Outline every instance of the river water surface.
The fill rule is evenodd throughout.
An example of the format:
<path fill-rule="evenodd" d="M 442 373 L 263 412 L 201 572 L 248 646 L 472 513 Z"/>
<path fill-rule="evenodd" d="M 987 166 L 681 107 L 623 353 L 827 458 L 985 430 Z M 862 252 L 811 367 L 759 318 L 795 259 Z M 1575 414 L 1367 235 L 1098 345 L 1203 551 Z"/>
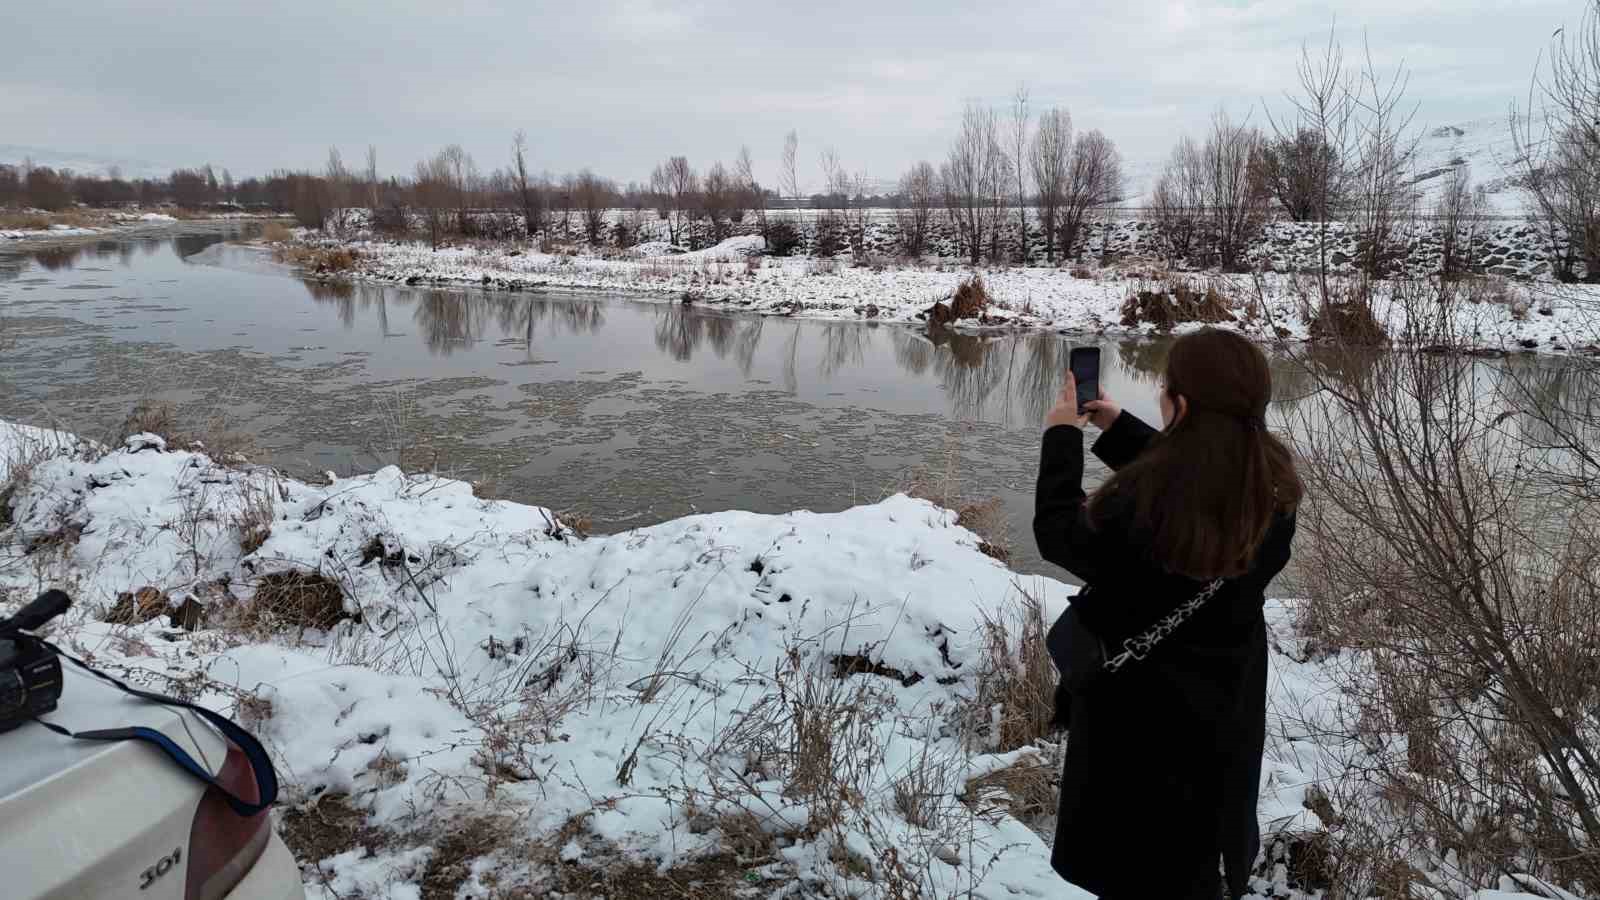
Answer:
<path fill-rule="evenodd" d="M 1029 527 L 1040 423 L 1056 392 L 1073 338 L 1060 335 L 930 337 L 906 327 L 752 318 L 592 293 L 483 293 L 376 285 L 330 285 L 301 280 L 256 248 L 239 245 L 254 229 L 238 224 L 34 251 L 0 251 L 0 417 L 102 437 L 115 435 L 132 407 L 146 399 L 172 403 L 192 427 L 248 432 L 260 450 L 252 457 L 301 477 L 362 472 L 390 462 L 473 480 L 496 496 L 584 514 L 601 533 L 722 509 L 831 511 L 879 498 L 911 484 L 967 500 L 1000 499 L 1015 569 L 1049 573 L 1037 556 Z M 1080 339 L 1101 346 L 1105 384 L 1129 410 L 1153 420 L 1162 343 Z M 1297 387 L 1285 369 L 1278 388 L 1288 403 Z M 1091 462 L 1090 481 L 1105 474 Z"/>

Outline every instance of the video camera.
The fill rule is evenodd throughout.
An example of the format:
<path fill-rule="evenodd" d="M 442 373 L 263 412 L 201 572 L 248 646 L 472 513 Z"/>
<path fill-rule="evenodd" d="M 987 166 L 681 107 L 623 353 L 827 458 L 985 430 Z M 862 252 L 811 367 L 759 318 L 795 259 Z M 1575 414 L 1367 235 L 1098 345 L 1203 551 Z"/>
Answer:
<path fill-rule="evenodd" d="M 9 618 L 0 620 L 0 734 L 9 731 L 41 714 L 55 710 L 63 689 L 63 677 L 60 659 L 55 649 L 31 633 L 66 611 L 71 604 L 71 598 L 61 590 L 50 590 L 40 595 Z"/>

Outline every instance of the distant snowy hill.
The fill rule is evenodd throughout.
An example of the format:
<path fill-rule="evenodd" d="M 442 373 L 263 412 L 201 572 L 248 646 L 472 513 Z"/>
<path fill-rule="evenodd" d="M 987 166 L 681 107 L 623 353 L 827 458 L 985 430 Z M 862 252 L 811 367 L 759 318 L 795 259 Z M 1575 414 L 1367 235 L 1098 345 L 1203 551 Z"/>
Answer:
<path fill-rule="evenodd" d="M 1516 150 L 1508 117 L 1502 115 L 1431 128 L 1425 132 L 1418 146 L 1415 175 L 1425 210 L 1448 183 L 1448 174 L 1458 166 L 1469 166 L 1473 185 L 1486 189 L 1488 202 L 1494 213 L 1517 216 L 1525 211 L 1525 194 L 1514 183 Z"/>
<path fill-rule="evenodd" d="M 1470 166 L 1472 184 L 1486 188 L 1490 214 L 1514 216 L 1524 213 L 1524 193 L 1512 183 L 1516 153 L 1509 120 L 1503 116 L 1476 119 L 1451 125 L 1427 127 L 1420 138 L 1414 170 L 1423 211 L 1427 211 L 1448 180 L 1447 175 L 1458 166 Z M 1157 158 L 1133 158 L 1124 160 L 1125 192 L 1124 206 L 1143 206 L 1166 164 L 1166 156 Z"/>
<path fill-rule="evenodd" d="M 115 167 L 124 178 L 166 178 L 176 167 L 135 159 L 108 159 L 97 155 L 20 145 L 0 144 L 0 164 L 18 164 L 30 159 L 34 165 L 60 169 L 70 169 L 77 173 L 106 175 Z"/>

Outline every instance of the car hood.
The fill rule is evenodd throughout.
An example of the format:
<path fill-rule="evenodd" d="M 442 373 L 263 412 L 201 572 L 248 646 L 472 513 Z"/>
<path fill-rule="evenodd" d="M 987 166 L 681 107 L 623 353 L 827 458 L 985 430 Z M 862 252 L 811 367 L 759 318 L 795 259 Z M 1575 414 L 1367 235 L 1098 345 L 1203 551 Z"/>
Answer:
<path fill-rule="evenodd" d="M 40 718 L 74 732 L 121 727 L 141 726 L 160 730 L 213 772 L 219 771 L 225 755 L 226 742 L 197 716 L 133 697 L 65 662 L 63 664 L 63 693 L 56 710 Z M 115 749 L 122 743 L 78 740 L 55 733 L 36 722 L 28 722 L 0 736 L 0 806 L 9 797 Z"/>

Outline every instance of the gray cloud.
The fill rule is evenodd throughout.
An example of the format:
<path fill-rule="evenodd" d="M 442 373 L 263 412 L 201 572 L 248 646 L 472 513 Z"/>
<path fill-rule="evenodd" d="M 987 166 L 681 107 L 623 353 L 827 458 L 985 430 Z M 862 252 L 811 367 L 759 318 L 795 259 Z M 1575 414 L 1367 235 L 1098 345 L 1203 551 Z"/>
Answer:
<path fill-rule="evenodd" d="M 241 173 L 320 165 L 331 143 L 353 161 L 374 143 L 385 171 L 408 171 L 414 160 L 446 143 L 460 142 L 488 169 L 504 164 L 512 132 L 528 129 L 540 167 L 559 172 L 586 166 L 624 181 L 643 178 L 659 157 L 682 152 L 698 165 L 732 157 L 746 143 L 769 176 L 788 128 L 798 129 L 811 184 L 819 147 L 833 145 L 849 168 L 892 178 L 914 159 L 939 159 L 967 98 L 1002 104 L 1017 81 L 1029 83 L 1035 108 L 1068 107 L 1078 127 L 1103 129 L 1133 162 L 1159 160 L 1182 131 L 1198 131 L 1217 104 L 1256 116 L 1288 86 L 1301 41 L 1320 42 L 1333 21 L 1349 52 L 1359 52 L 1364 29 L 1380 67 L 1407 61 L 1420 124 L 1496 116 L 1525 92 L 1536 56 L 1557 26 L 1577 24 L 1583 0 L 1237 0 L 1141 0 L 951 4 L 945 9 L 909 2 L 672 3 L 654 0 L 553 3 L 297 0 L 185 3 L 129 2 L 37 4 L 8 17 L 11 34 L 0 57 L 0 142 L 190 165 L 209 161 Z"/>

